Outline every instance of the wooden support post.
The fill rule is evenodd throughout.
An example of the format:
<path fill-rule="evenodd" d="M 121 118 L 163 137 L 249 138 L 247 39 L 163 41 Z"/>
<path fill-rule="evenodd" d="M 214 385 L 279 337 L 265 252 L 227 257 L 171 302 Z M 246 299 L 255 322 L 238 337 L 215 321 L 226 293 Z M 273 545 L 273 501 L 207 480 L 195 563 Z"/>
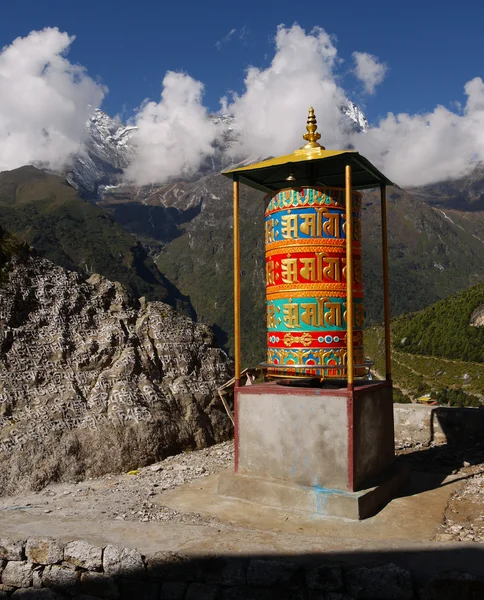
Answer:
<path fill-rule="evenodd" d="M 235 389 L 240 385 L 241 367 L 240 332 L 240 234 L 239 211 L 239 179 L 237 175 L 233 178 L 233 232 L 234 238 L 233 242 L 234 254 L 234 347 L 235 369 Z"/>
<path fill-rule="evenodd" d="M 353 218 L 352 195 L 352 180 L 351 165 L 346 165 L 345 170 L 345 202 L 346 224 L 346 288 L 347 304 L 346 311 L 347 333 L 347 379 L 348 389 L 351 390 L 354 385 L 354 350 L 353 341 L 354 319 L 353 290 L 353 254 L 352 250 L 353 244 Z"/>
<path fill-rule="evenodd" d="M 385 341 L 385 354 L 386 376 L 386 380 L 391 381 L 391 348 L 390 325 L 390 312 L 389 289 L 388 260 L 388 246 L 387 227 L 386 194 L 386 187 L 383 183 L 381 186 L 381 219 L 382 241 L 382 254 L 383 276 L 384 317 Z"/>

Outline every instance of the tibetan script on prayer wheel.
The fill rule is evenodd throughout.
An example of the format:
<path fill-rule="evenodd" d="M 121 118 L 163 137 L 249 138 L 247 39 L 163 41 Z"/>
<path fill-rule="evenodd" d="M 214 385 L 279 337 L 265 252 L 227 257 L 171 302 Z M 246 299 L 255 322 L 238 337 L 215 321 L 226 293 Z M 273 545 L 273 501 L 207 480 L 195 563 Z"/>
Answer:
<path fill-rule="evenodd" d="M 305 187 L 280 191 L 268 197 L 265 219 L 268 369 L 267 374 L 277 377 L 294 376 L 334 378 L 346 376 L 347 349 L 346 328 L 346 250 L 345 193 L 344 189 L 310 188 Z M 363 332 L 364 316 L 361 264 L 361 193 L 352 191 L 353 236 L 352 245 L 353 266 L 354 328 L 353 344 L 356 376 L 364 376 Z"/>

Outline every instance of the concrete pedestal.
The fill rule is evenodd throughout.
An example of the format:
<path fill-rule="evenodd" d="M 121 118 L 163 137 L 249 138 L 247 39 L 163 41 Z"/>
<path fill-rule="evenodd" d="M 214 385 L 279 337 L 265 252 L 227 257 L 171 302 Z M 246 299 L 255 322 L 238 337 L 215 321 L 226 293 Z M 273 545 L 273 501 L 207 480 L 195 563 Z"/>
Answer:
<path fill-rule="evenodd" d="M 325 515 L 361 519 L 373 515 L 391 499 L 404 478 L 402 473 L 395 470 L 392 388 L 390 382 L 365 382 L 350 390 L 333 383 L 324 388 L 306 388 L 267 383 L 237 388 L 235 392 L 235 474 L 221 476 L 218 491 L 223 495 L 247 500 L 265 505 Z"/>

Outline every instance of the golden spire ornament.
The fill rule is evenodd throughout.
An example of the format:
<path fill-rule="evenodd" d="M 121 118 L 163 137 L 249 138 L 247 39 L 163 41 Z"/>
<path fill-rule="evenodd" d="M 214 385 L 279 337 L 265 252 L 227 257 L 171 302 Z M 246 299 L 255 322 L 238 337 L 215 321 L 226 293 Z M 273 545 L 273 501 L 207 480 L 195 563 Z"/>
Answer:
<path fill-rule="evenodd" d="M 302 136 L 308 142 L 300 149 L 307 149 L 320 148 L 324 150 L 325 148 L 318 143 L 318 140 L 322 137 L 317 131 L 317 122 L 314 111 L 314 107 L 310 107 L 308 115 L 307 123 L 306 127 L 307 133 Z"/>

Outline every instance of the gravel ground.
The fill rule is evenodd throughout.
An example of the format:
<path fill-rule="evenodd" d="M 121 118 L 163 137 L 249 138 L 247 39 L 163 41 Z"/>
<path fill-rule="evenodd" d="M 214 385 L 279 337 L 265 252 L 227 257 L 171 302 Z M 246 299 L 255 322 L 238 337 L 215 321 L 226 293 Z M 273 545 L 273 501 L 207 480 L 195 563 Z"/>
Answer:
<path fill-rule="evenodd" d="M 229 441 L 203 450 L 172 456 L 156 464 L 120 475 L 110 475 L 80 483 L 51 484 L 39 492 L 0 498 L 0 510 L 22 510 L 33 515 L 53 513 L 60 517 L 83 519 L 171 522 L 220 524 L 216 518 L 203 516 L 197 513 L 180 513 L 153 502 L 153 497 L 163 491 L 168 490 L 233 466 L 233 442 Z M 444 480 L 449 474 L 462 479 L 462 484 L 450 499 L 443 522 L 435 537 L 435 541 L 465 541 L 484 542 L 484 445 L 458 449 L 445 446 L 408 446 L 397 449 L 398 460 L 406 462 L 412 470 L 433 473 L 441 473 Z"/>
<path fill-rule="evenodd" d="M 479 471 L 476 470 L 475 475 L 469 477 L 459 491 L 453 494 L 446 511 L 444 521 L 441 527 L 441 531 L 436 536 L 436 541 L 471 541 L 484 543 L 484 464 L 481 463 Z"/>
<path fill-rule="evenodd" d="M 39 492 L 0 498 L 0 510 L 21 510 L 34 514 L 55 513 L 60 517 L 69 517 L 81 519 L 91 519 L 137 521 L 163 521 L 193 523 L 201 523 L 216 522 L 214 518 L 207 518 L 195 513 L 180 513 L 153 503 L 152 498 L 161 491 L 168 490 L 214 473 L 233 465 L 233 441 L 228 441 L 200 451 L 183 453 L 166 459 L 158 463 L 120 475 L 109 475 L 79 483 L 51 484 Z"/>
<path fill-rule="evenodd" d="M 428 447 L 417 445 L 413 447 L 403 447 L 397 450 L 397 454 L 400 460 L 407 462 L 412 470 L 431 473 L 441 473 L 443 477 L 452 476 L 463 481 L 457 490 L 450 498 L 440 530 L 436 533 L 435 540 L 443 542 L 454 541 L 477 542 L 484 543 L 484 442 L 463 447 L 433 444 Z"/>

